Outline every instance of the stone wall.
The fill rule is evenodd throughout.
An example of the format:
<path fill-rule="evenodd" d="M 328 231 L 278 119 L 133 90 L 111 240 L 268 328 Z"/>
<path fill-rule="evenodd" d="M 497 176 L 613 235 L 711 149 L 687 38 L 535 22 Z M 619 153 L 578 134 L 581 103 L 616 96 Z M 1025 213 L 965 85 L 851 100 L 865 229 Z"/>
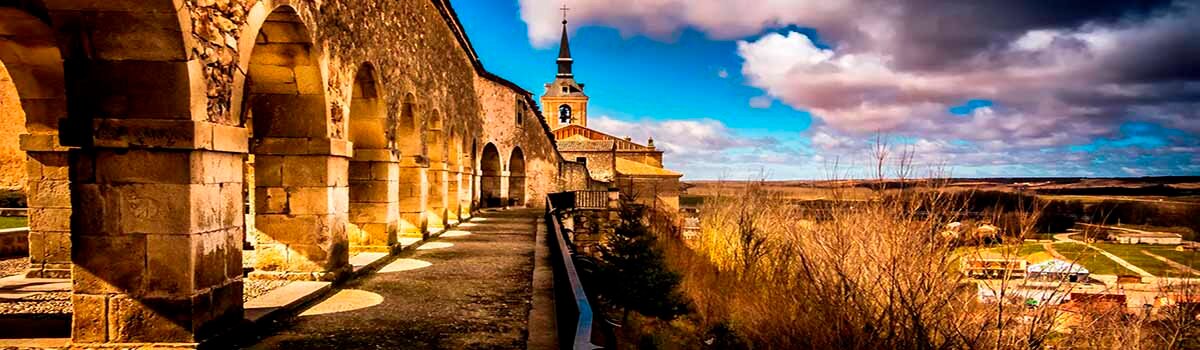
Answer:
<path fill-rule="evenodd" d="M 612 181 L 617 175 L 615 162 L 616 162 L 615 152 L 611 150 L 606 151 L 596 151 L 586 152 L 568 151 L 562 152 L 562 157 L 567 160 L 574 161 L 581 158 L 586 159 L 586 166 L 589 173 L 594 179 L 602 181 Z"/>
<path fill-rule="evenodd" d="M 498 145 L 503 170 L 511 177 L 511 161 L 514 147 L 520 147 L 525 160 L 524 178 L 525 190 L 525 202 L 532 207 L 544 207 L 547 193 L 558 191 L 559 163 L 562 159 L 555 147 L 544 120 L 538 115 L 529 93 L 500 78 L 492 76 L 476 77 L 476 93 L 483 108 L 482 115 L 488 122 L 487 127 L 482 127 L 484 134 L 480 144 L 492 143 Z M 507 150 L 502 145 L 511 145 Z M 518 121 L 518 111 L 521 117 Z"/>
<path fill-rule="evenodd" d="M 618 176 L 617 185 L 628 195 L 633 195 L 635 202 L 641 204 L 671 213 L 678 212 L 679 207 L 680 178 L 675 176 L 641 176 L 637 177 L 627 176 Z"/>
<path fill-rule="evenodd" d="M 545 193 L 556 190 L 561 158 L 528 93 L 484 71 L 445 0 L 414 1 L 223 0 L 31 1 L 0 6 L 0 20 L 22 26 L 0 26 L 0 63 L 23 70 L 13 78 L 27 121 L 21 144 L 28 156 L 31 261 L 48 275 L 74 278 L 73 347 L 138 347 L 149 343 L 185 349 L 241 322 L 242 245 L 248 229 L 258 251 L 254 278 L 336 280 L 348 270 L 351 248 L 384 249 L 399 235 L 462 215 L 463 201 L 470 212 L 479 195 L 480 169 L 476 153 L 487 144 L 495 145 L 501 161 L 498 177 L 501 194 L 518 193 L 503 186 L 514 184 L 530 206 L 542 206 Z M 8 45 L 15 35 L 21 45 Z"/>

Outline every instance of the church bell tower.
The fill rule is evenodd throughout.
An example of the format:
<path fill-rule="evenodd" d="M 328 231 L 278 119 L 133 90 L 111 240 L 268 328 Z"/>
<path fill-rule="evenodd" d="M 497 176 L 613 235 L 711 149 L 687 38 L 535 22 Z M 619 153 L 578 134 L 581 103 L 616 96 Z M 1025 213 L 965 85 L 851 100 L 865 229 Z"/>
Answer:
<path fill-rule="evenodd" d="M 572 70 L 573 60 L 570 53 L 566 14 L 567 8 L 563 7 L 564 17 L 562 24 L 562 33 L 559 52 L 557 60 L 557 74 L 554 81 L 545 85 L 546 91 L 541 97 L 541 104 L 544 112 L 552 129 L 558 129 L 570 125 L 587 126 L 587 109 L 588 97 L 584 92 L 584 84 L 575 81 Z"/>

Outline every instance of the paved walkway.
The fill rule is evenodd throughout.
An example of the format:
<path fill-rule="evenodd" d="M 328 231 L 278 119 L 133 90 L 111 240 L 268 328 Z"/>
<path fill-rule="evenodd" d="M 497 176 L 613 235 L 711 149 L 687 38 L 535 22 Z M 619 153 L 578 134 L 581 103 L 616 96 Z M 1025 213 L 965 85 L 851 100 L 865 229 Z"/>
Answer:
<path fill-rule="evenodd" d="M 527 324 L 532 296 L 531 291 L 535 244 L 536 221 L 541 212 L 536 210 L 513 210 L 486 213 L 445 233 L 439 238 L 425 243 L 414 252 L 403 254 L 374 273 L 349 282 L 327 299 L 314 305 L 293 319 L 283 321 L 249 349 L 522 349 L 526 347 Z"/>

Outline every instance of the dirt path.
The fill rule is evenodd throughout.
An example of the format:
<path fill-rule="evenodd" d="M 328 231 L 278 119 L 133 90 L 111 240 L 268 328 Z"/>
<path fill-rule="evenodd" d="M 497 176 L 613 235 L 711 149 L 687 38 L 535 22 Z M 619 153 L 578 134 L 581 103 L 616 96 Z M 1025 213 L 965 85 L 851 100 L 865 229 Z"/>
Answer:
<path fill-rule="evenodd" d="M 526 345 L 527 324 L 530 307 L 536 219 L 541 213 L 535 210 L 515 210 L 487 213 L 455 229 L 384 266 L 377 272 L 348 283 L 331 297 L 313 306 L 296 317 L 278 324 L 274 332 L 249 348 L 258 349 L 523 349 Z"/>
<path fill-rule="evenodd" d="M 1177 270 L 1195 275 L 1200 276 L 1200 270 L 1193 269 L 1189 266 L 1182 264 L 1166 258 L 1162 256 L 1152 253 L 1146 250 L 1140 250 L 1140 252 L 1155 259 L 1159 260 Z"/>

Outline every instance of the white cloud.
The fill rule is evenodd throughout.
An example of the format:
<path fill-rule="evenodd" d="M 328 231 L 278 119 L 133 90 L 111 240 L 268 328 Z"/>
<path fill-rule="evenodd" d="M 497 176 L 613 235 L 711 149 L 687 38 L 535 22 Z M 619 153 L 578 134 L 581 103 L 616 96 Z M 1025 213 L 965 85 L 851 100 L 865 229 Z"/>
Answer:
<path fill-rule="evenodd" d="M 727 70 L 723 68 L 720 68 L 717 73 L 718 77 L 723 79 L 728 78 L 729 75 Z"/>
<path fill-rule="evenodd" d="M 749 105 L 753 108 L 759 109 L 763 109 L 770 108 L 774 101 L 768 96 L 756 96 L 749 99 Z"/>

